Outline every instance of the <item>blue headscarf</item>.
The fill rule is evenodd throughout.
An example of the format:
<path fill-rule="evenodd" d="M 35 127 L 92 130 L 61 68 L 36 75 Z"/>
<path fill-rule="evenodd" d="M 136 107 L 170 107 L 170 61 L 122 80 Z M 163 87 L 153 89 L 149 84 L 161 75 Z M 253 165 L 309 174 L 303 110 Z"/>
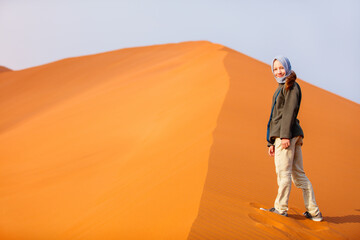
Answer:
<path fill-rule="evenodd" d="M 277 60 L 282 64 L 285 70 L 285 76 L 280 78 L 275 77 L 275 74 L 274 76 L 278 83 L 284 83 L 286 82 L 286 78 L 291 74 L 291 64 L 288 58 L 281 55 L 277 55 L 273 60 L 271 66 L 272 73 L 273 73 L 274 75 L 273 70 L 274 61 Z"/>

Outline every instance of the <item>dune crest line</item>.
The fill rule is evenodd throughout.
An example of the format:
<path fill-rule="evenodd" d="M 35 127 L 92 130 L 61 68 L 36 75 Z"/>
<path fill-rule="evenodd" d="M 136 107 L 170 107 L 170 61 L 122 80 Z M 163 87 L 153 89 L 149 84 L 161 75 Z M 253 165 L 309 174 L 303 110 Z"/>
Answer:
<path fill-rule="evenodd" d="M 0 209 L 2 213 L 0 219 L 0 239 L 186 239 L 192 224 L 196 217 L 205 180 L 213 130 L 228 87 L 228 77 L 222 63 L 226 54 L 220 50 L 222 46 L 203 41 L 126 49 L 83 57 L 67 59 L 29 69 L 0 74 L 0 111 Z"/>
<path fill-rule="evenodd" d="M 358 139 L 360 135 L 360 126 L 356 123 L 360 117 L 360 105 L 299 80 L 303 93 L 303 100 L 299 117 L 305 133 L 303 152 L 306 170 L 316 190 L 318 202 L 325 216 L 325 222 L 317 223 L 303 218 L 304 207 L 301 190 L 293 186 L 289 204 L 290 208 L 289 217 L 273 216 L 269 213 L 259 211 L 260 207 L 271 208 L 277 192 L 275 169 L 273 159 L 267 156 L 266 137 L 266 125 L 268 120 L 272 95 L 277 86 L 270 70 L 270 66 L 228 48 L 223 48 L 227 53 L 223 63 L 230 77 L 230 85 L 213 134 L 214 139 L 209 160 L 209 167 L 198 215 L 187 239 L 321 239 L 356 239 L 359 235 L 360 221 L 354 221 L 355 216 L 360 216 L 355 210 L 360 199 L 360 193 L 353 190 L 358 188 L 359 176 L 356 172 L 360 166 L 357 158 L 360 154 L 355 141 L 345 145 L 345 139 Z M 340 224 L 341 219 L 349 219 Z"/>
<path fill-rule="evenodd" d="M 342 239 L 355 239 L 359 234 L 359 207 L 360 193 L 352 189 L 358 189 L 360 163 L 357 159 L 360 153 L 355 141 L 347 140 L 360 138 L 360 105 L 337 96 L 299 80 L 303 93 L 303 100 L 299 116 L 305 135 L 303 151 L 307 173 L 315 190 L 326 222 L 318 224 L 301 217 L 303 206 L 301 192 L 294 187 L 290 202 L 289 219 L 260 212 L 259 207 L 271 208 L 276 192 L 276 180 L 272 158 L 267 157 L 265 135 L 272 91 L 276 87 L 268 65 L 223 46 L 205 41 L 198 41 L 124 49 L 81 57 L 71 58 L 19 71 L 9 71 L 0 73 L 0 212 L 0 239 L 82 239 L 86 240 L 105 239 Z"/>

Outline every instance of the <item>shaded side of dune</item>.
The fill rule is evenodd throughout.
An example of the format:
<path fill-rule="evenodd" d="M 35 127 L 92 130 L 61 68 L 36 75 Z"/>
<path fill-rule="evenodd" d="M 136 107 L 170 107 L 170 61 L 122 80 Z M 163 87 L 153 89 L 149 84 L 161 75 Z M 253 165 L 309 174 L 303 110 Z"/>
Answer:
<path fill-rule="evenodd" d="M 359 149 L 355 140 L 360 138 L 360 126 L 356 123 L 360 117 L 360 109 L 358 105 L 299 80 L 304 93 L 300 118 L 305 133 L 304 158 L 306 171 L 314 186 L 318 202 L 327 220 L 323 223 L 314 223 L 301 217 L 303 206 L 301 192 L 294 188 L 290 201 L 289 218 L 258 211 L 260 207 L 271 207 L 276 194 L 276 180 L 272 157 L 267 157 L 265 135 L 272 93 L 276 87 L 269 66 L 223 46 L 206 42 L 186 42 L 121 50 L 76 58 L 67 59 L 20 71 L 11 71 L 0 74 L 0 233 L 0 239 L 86 239 L 334 239 L 353 238 L 359 235 L 359 192 L 353 189 L 359 189 Z"/>
<path fill-rule="evenodd" d="M 267 150 L 265 136 L 272 94 L 276 87 L 269 66 L 224 47 L 227 54 L 224 64 L 230 77 L 230 87 L 218 119 L 216 128 L 213 134 L 214 139 L 210 154 L 207 177 L 199 209 L 199 214 L 187 239 L 324 239 L 343 239 L 356 236 L 359 232 L 358 228 L 359 222 L 350 221 L 341 225 L 332 223 L 334 218 L 328 218 L 330 222 L 316 223 L 304 219 L 301 215 L 304 210 L 301 192 L 293 186 L 290 202 L 289 219 L 260 211 L 260 207 L 271 208 L 276 195 L 277 186 L 273 159 L 267 156 Z M 303 147 L 305 168 L 315 188 L 319 204 L 326 218 L 327 214 L 339 216 L 349 213 L 356 214 L 353 210 L 360 199 L 358 193 L 354 193 L 353 189 L 358 189 L 359 176 L 355 174 L 359 166 L 357 158 L 360 154 L 355 142 L 351 142 L 353 152 L 344 153 L 343 144 L 333 149 L 332 140 L 332 134 L 326 131 L 329 127 L 346 121 L 346 127 L 336 132 L 336 136 L 342 134 L 351 139 L 359 139 L 359 128 L 356 121 L 348 115 L 353 113 L 359 119 L 360 115 L 359 106 L 349 101 L 333 95 L 299 80 L 304 92 L 304 99 L 300 116 L 305 133 L 305 146 Z M 346 164 L 341 163 L 342 170 L 337 169 L 336 163 L 338 155 L 346 158 Z M 340 176 L 337 183 L 331 186 L 327 185 L 326 181 L 336 175 Z M 324 123 L 327 114 L 331 114 L 332 119 Z M 330 112 L 335 112 L 340 115 L 335 117 Z M 331 189 L 336 189 L 337 194 L 333 194 Z M 349 204 L 345 206 L 342 204 L 345 200 Z M 326 151 L 329 146 L 332 152 Z M 351 179 L 345 179 L 349 174 Z M 322 141 L 319 145 L 315 141 Z M 346 116 L 345 120 L 340 116 Z M 342 187 L 344 183 L 348 187 Z M 350 201 L 347 196 L 351 196 Z"/>

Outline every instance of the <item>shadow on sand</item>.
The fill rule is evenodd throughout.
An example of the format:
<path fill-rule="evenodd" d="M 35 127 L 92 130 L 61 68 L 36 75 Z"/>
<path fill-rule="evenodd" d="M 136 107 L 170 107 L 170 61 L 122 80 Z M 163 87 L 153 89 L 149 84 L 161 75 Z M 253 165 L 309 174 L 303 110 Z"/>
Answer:
<path fill-rule="evenodd" d="M 333 216 L 335 217 L 328 216 L 324 216 L 324 220 L 328 222 L 337 224 L 350 223 L 360 223 L 360 215 L 348 215 L 346 216 Z"/>
<path fill-rule="evenodd" d="M 334 223 L 335 224 L 354 223 L 360 223 L 360 215 L 349 215 L 345 216 L 324 216 L 324 222 Z M 308 220 L 303 216 L 298 214 L 289 214 L 289 218 L 292 218 L 299 221 L 304 221 Z"/>

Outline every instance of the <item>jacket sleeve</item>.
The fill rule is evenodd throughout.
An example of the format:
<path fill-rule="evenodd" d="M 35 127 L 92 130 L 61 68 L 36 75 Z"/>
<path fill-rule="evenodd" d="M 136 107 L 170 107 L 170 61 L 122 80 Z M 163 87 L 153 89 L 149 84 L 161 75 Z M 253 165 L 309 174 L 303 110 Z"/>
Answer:
<path fill-rule="evenodd" d="M 294 122 L 297 116 L 299 106 L 300 94 L 298 88 L 294 86 L 291 90 L 284 91 L 285 100 L 282 117 L 281 121 L 280 136 L 281 139 L 286 138 L 290 139 L 291 137 L 292 139 L 291 129 Z"/>

